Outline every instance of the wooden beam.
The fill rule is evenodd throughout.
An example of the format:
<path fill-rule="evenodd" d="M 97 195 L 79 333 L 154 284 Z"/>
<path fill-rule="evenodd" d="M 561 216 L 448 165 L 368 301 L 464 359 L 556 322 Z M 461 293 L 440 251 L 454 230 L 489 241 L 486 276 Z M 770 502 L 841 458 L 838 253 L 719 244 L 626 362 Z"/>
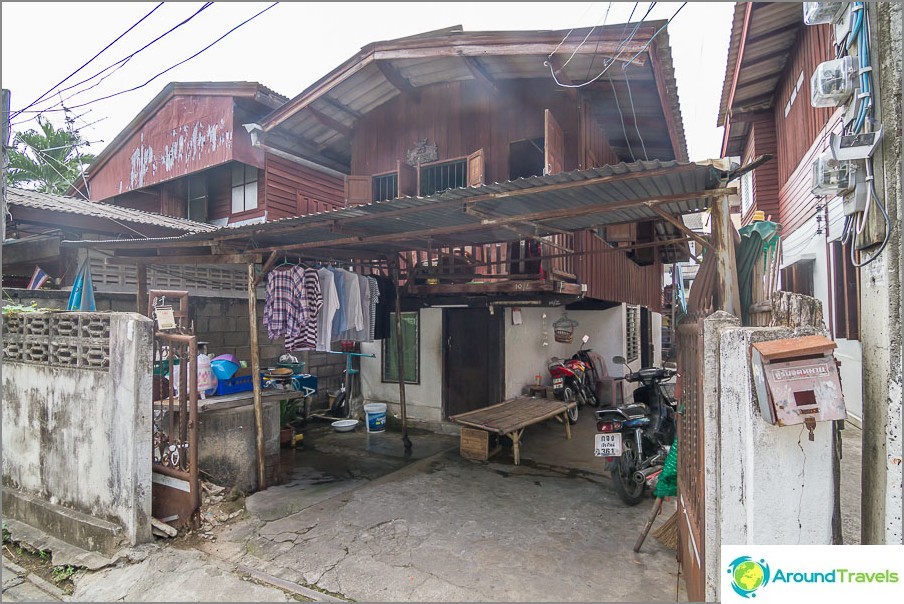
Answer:
<path fill-rule="evenodd" d="M 105 259 L 105 263 L 120 265 L 159 265 L 170 264 L 174 265 L 191 264 L 237 264 L 256 263 L 261 261 L 261 254 L 225 254 L 220 256 L 194 255 L 188 256 L 182 255 L 128 256 L 113 256 Z"/>
<path fill-rule="evenodd" d="M 419 94 L 416 88 L 411 85 L 406 79 L 385 60 L 377 60 L 376 65 L 390 83 L 402 93 L 413 98 L 418 98 Z"/>
<path fill-rule="evenodd" d="M 660 208 L 651 206 L 650 209 L 662 218 L 677 228 L 678 230 L 709 250 L 714 252 L 715 250 L 712 245 L 698 234 L 690 229 L 680 220 L 660 209 Z"/>
<path fill-rule="evenodd" d="M 739 318 L 741 317 L 737 270 L 733 270 L 734 262 L 733 226 L 729 216 L 729 195 L 722 195 L 712 206 L 711 212 L 712 226 L 713 230 L 712 235 L 715 248 L 717 283 L 717 294 L 720 300 L 716 306 L 716 310 L 723 310 Z"/>
<path fill-rule="evenodd" d="M 147 315 L 148 309 L 147 270 L 147 265 L 140 264 L 136 267 L 137 271 L 136 283 L 137 287 L 137 308 L 136 312 L 143 315 Z"/>
<path fill-rule="evenodd" d="M 353 110 L 328 96 L 324 95 L 317 99 L 342 112 L 347 114 L 352 117 L 355 122 L 362 117 L 361 113 Z"/>
<path fill-rule="evenodd" d="M 308 105 L 307 110 L 312 113 L 317 120 L 319 122 L 325 126 L 332 129 L 341 134 L 349 138 L 353 137 L 353 129 Z"/>
<path fill-rule="evenodd" d="M 274 264 L 279 254 L 279 250 L 274 250 L 263 265 L 259 274 L 255 278 L 253 284 L 255 287 L 259 284 L 266 274 Z"/>
<path fill-rule="evenodd" d="M 495 95 L 499 95 L 499 90 L 496 83 L 485 70 L 476 58 L 470 57 L 462 57 L 462 59 L 476 81 L 478 81 L 486 87 Z"/>
<path fill-rule="evenodd" d="M 250 331 L 250 341 L 252 364 L 253 401 L 256 432 L 256 443 L 258 474 L 258 490 L 265 490 L 267 487 L 266 482 L 265 447 L 262 398 L 260 379 L 260 357 L 257 315 L 257 299 L 255 281 L 255 266 L 252 262 L 247 265 L 248 285 L 248 296 Z"/>
<path fill-rule="evenodd" d="M 404 373 L 404 346 L 402 334 L 401 303 L 400 267 L 398 262 L 394 262 L 392 267 L 395 290 L 395 317 L 397 364 L 400 409 L 402 426 L 403 442 L 406 449 L 411 449 L 411 442 L 408 436 L 407 429 L 407 414 L 406 395 Z"/>

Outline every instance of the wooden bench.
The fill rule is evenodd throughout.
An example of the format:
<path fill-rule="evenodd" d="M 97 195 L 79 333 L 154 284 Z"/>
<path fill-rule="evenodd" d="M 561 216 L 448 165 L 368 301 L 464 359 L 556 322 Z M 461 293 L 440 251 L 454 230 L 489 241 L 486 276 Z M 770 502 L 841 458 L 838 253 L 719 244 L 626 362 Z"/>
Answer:
<path fill-rule="evenodd" d="M 520 440 L 525 427 L 559 416 L 565 427 L 566 440 L 571 438 L 571 431 L 566 412 L 577 405 L 576 401 L 567 402 L 551 398 L 517 397 L 491 406 L 451 416 L 450 420 L 456 423 L 490 433 L 495 433 L 508 436 L 513 442 L 514 465 L 520 465 Z"/>

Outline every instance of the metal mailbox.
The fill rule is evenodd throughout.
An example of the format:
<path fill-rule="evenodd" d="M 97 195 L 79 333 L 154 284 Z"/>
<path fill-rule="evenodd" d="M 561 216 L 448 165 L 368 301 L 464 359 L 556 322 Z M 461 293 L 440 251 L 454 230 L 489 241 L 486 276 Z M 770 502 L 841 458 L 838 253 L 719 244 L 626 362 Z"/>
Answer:
<path fill-rule="evenodd" d="M 836 362 L 832 353 L 837 344 L 824 336 L 817 335 L 768 341 L 753 344 L 752 357 L 752 368 L 758 400 L 763 417 L 771 423 L 783 426 L 805 424 L 809 431 L 809 439 L 814 441 L 814 431 L 817 421 L 841 420 L 846 418 L 846 411 Z"/>

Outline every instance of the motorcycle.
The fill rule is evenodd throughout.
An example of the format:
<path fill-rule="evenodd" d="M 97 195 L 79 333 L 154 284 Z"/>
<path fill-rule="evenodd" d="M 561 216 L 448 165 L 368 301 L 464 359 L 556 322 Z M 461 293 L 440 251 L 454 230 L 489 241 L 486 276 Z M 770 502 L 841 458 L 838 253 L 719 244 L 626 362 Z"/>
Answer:
<path fill-rule="evenodd" d="M 590 375 L 592 368 L 588 361 L 582 360 L 582 353 L 586 352 L 583 347 L 589 340 L 589 336 L 584 335 L 582 339 L 582 345 L 578 352 L 569 359 L 551 358 L 547 367 L 552 379 L 553 389 L 557 397 L 566 401 L 576 401 L 576 406 L 568 411 L 568 420 L 570 424 L 576 424 L 580 408 L 587 404 L 598 406 L 598 401 L 593 387 L 590 382 Z"/>
<path fill-rule="evenodd" d="M 675 417 L 677 402 L 669 393 L 664 383 L 677 374 L 677 369 L 670 367 L 645 367 L 635 372 L 629 371 L 622 379 L 628 382 L 640 383 L 633 396 L 633 403 L 596 411 L 597 427 L 594 452 L 597 457 L 606 457 L 616 492 L 624 503 L 635 506 L 643 499 L 648 480 L 661 471 L 669 450 L 674 441 L 676 430 Z M 615 356 L 613 362 L 627 366 L 624 357 Z"/>

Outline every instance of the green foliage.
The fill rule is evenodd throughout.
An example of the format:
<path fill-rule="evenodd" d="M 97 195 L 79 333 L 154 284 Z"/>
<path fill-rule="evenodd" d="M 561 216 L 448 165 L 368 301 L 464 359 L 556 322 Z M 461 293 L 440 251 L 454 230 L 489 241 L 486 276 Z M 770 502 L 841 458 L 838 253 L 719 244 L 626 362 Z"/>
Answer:
<path fill-rule="evenodd" d="M 280 426 L 285 427 L 291 424 L 297 417 L 298 407 L 298 402 L 302 399 L 296 398 L 290 398 L 280 400 Z"/>
<path fill-rule="evenodd" d="M 61 565 L 52 567 L 51 574 L 54 582 L 60 583 L 69 580 L 77 570 L 77 568 L 71 565 Z"/>
<path fill-rule="evenodd" d="M 8 531 L 8 526 L 6 522 L 2 522 L 2 544 L 5 545 L 11 543 L 11 534 L 9 530 Z"/>
<path fill-rule="evenodd" d="M 18 133 L 14 136 L 8 156 L 9 160 L 7 179 L 9 185 L 60 195 L 66 194 L 72 184 L 81 178 L 84 167 L 94 161 L 95 155 L 80 153 L 79 149 L 88 144 L 72 126 L 72 120 L 68 117 L 66 126 L 59 129 L 40 115 L 37 119 L 40 130 L 32 129 Z"/>

